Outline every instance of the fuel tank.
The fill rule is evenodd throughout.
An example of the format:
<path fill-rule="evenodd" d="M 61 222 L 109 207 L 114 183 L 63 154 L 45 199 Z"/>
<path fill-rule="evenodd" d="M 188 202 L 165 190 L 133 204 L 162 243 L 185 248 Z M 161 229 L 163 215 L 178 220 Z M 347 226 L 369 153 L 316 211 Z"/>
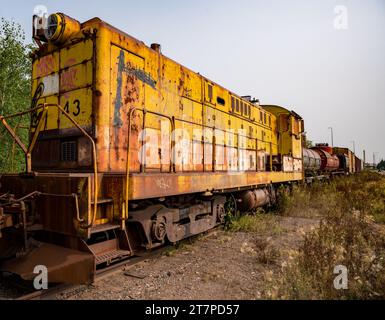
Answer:
<path fill-rule="evenodd" d="M 242 212 L 247 212 L 254 209 L 259 208 L 257 207 L 262 207 L 270 203 L 272 200 L 268 190 L 264 189 L 256 189 L 252 190 L 248 190 L 241 193 L 240 194 L 238 198 L 238 209 Z"/>

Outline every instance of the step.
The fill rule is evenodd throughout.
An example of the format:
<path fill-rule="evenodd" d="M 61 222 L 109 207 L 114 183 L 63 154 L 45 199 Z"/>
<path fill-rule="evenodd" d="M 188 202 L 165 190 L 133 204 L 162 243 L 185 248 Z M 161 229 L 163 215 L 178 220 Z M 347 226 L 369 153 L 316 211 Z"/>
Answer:
<path fill-rule="evenodd" d="M 107 262 L 114 262 L 115 260 L 119 260 L 123 258 L 128 257 L 132 254 L 131 253 L 130 251 L 122 250 L 113 250 L 115 251 L 111 251 L 103 253 L 100 254 L 95 257 L 96 259 L 96 264 L 98 265 Z"/>
<path fill-rule="evenodd" d="M 119 241 L 116 237 L 115 239 L 108 240 L 90 245 L 89 248 L 95 257 L 96 263 L 98 265 L 105 262 L 110 263 L 123 258 L 128 257 L 132 254 L 129 250 L 124 250 L 120 249 L 119 245 Z"/>
<path fill-rule="evenodd" d="M 120 228 L 120 225 L 116 224 L 108 223 L 104 223 L 106 224 L 94 225 L 91 229 L 91 234 L 102 232 L 110 230 L 112 230 Z"/>

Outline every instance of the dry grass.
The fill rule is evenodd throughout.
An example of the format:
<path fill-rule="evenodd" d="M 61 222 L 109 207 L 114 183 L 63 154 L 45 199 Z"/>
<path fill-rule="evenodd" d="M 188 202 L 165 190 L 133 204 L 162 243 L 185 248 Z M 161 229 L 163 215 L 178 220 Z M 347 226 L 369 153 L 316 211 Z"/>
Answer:
<path fill-rule="evenodd" d="M 278 274 L 267 274 L 266 281 L 265 295 L 269 298 L 296 299 L 385 299 L 385 241 L 384 228 L 380 224 L 385 222 L 385 177 L 368 171 L 358 175 L 336 179 L 328 184 L 316 184 L 311 187 L 294 189 L 291 195 L 284 197 L 280 204 L 280 209 L 283 215 L 322 217 L 319 228 L 305 235 L 304 242 L 298 252 L 293 252 L 289 260 Z M 348 290 L 335 290 L 333 283 L 336 276 L 333 272 L 336 265 L 343 265 L 347 267 L 348 273 Z"/>
<path fill-rule="evenodd" d="M 370 172 L 362 172 L 361 174 L 345 177 L 339 177 L 330 182 L 316 182 L 309 187 L 295 186 L 290 195 L 284 194 L 280 197 L 279 210 L 280 214 L 285 216 L 306 217 L 323 217 L 330 214 L 333 215 L 332 209 L 357 210 L 368 216 L 372 217 L 375 222 L 385 223 L 385 176 Z"/>
<path fill-rule="evenodd" d="M 265 265 L 269 265 L 276 264 L 279 259 L 281 256 L 281 252 L 270 243 L 271 238 L 262 237 L 258 237 L 255 242 L 257 261 L 260 263 Z"/>

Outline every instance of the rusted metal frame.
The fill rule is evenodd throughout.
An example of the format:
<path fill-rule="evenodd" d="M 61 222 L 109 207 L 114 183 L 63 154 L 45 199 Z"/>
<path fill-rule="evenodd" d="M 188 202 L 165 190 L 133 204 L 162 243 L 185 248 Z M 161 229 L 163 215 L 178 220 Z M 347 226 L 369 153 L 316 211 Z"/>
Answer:
<path fill-rule="evenodd" d="M 15 149 L 15 143 L 16 143 L 14 139 L 12 144 L 11 161 L 11 169 L 12 173 L 14 171 L 13 169 L 14 165 Z M 14 129 L 15 134 L 17 134 L 17 132 L 20 127 L 21 118 L 20 116 L 17 124 Z"/>
<path fill-rule="evenodd" d="M 145 143 L 143 134 L 145 133 L 146 114 L 147 113 L 146 109 L 144 109 L 142 110 L 143 114 L 142 125 L 142 130 L 141 135 L 142 133 L 141 146 L 141 156 L 140 171 L 141 173 L 145 173 L 145 160 L 144 160 L 146 155 L 145 148 Z"/>
<path fill-rule="evenodd" d="M 92 137 L 65 111 L 60 105 L 56 104 L 50 104 L 52 103 L 46 104 L 46 103 L 42 106 L 47 107 L 55 107 L 61 112 L 71 121 L 74 126 L 78 128 L 85 137 L 89 139 L 92 145 L 93 158 L 94 180 L 93 178 L 94 186 L 93 195 L 94 201 L 92 217 L 91 221 L 88 224 L 84 225 L 84 224 L 79 226 L 83 229 L 89 229 L 93 226 L 96 219 L 97 212 L 98 194 L 98 180 L 97 159 L 96 144 Z"/>
<path fill-rule="evenodd" d="M 30 193 L 22 197 L 22 198 L 10 200 L 8 203 L 9 204 L 21 202 L 28 199 L 41 194 L 39 191 L 34 191 Z"/>
<path fill-rule="evenodd" d="M 44 106 L 43 108 L 43 112 L 40 113 L 40 118 L 31 141 L 26 154 L 26 172 L 28 173 L 32 172 L 32 159 L 31 157 L 32 151 L 36 143 L 38 137 L 41 131 L 44 124 L 43 118 L 44 119 L 45 119 L 47 115 L 48 111 L 48 107 Z"/>
<path fill-rule="evenodd" d="M 16 142 L 25 154 L 27 153 L 27 149 L 26 147 L 14 131 L 12 127 L 7 123 L 6 119 L 11 117 L 6 117 L 0 116 L 0 120 L 3 125 L 5 128 Z"/>
<path fill-rule="evenodd" d="M 168 177 L 168 183 L 171 187 L 166 190 L 157 187 L 154 182 L 157 178 L 162 179 L 162 174 L 148 174 L 144 175 L 138 174 L 134 174 L 130 177 L 133 188 L 132 193 L 133 199 L 138 200 L 142 200 L 150 198 L 158 198 L 178 195 L 183 194 L 201 193 L 209 190 L 213 192 L 220 190 L 224 190 L 227 192 L 233 190 L 239 190 L 239 188 L 250 188 L 256 186 L 267 185 L 271 183 L 279 183 L 287 181 L 302 181 L 302 173 L 268 172 L 262 172 L 256 173 L 252 171 L 244 172 L 235 172 L 231 174 L 217 171 L 218 172 L 201 172 L 193 173 L 189 172 L 173 174 Z M 141 187 L 146 186 L 145 189 Z"/>
<path fill-rule="evenodd" d="M 131 159 L 130 152 L 131 132 L 131 121 L 133 113 L 138 109 L 134 107 L 130 110 L 129 115 L 128 124 L 129 128 L 128 133 L 127 156 L 126 167 L 126 171 L 125 192 L 125 202 L 124 211 L 122 214 L 121 229 L 125 231 L 125 225 L 124 221 L 128 219 L 129 199 L 129 181 L 130 169 Z"/>
<path fill-rule="evenodd" d="M 8 203 L 2 204 L 4 206 L 9 205 L 13 203 L 23 202 L 24 201 L 35 196 L 40 196 L 61 197 L 73 197 L 75 202 L 76 213 L 78 223 L 79 222 L 84 222 L 84 219 L 80 218 L 80 212 L 79 208 L 78 195 L 74 193 L 70 195 L 60 194 L 45 193 L 38 191 L 34 191 L 26 195 L 21 198 L 8 201 Z M 10 194 L 5 194 L 0 196 L 0 199 L 5 199 Z"/>
<path fill-rule="evenodd" d="M 175 141 L 175 137 L 173 140 L 172 135 L 176 133 L 175 132 L 176 127 L 175 122 L 176 121 L 174 116 L 172 116 L 171 119 L 172 128 L 171 143 L 171 162 L 172 172 L 175 173 L 176 173 L 176 164 L 175 166 L 176 158 Z"/>
<path fill-rule="evenodd" d="M 77 194 L 72 194 L 73 198 L 74 197 L 76 213 L 76 217 L 78 222 L 82 223 L 84 222 L 84 218 L 80 218 L 80 216 L 79 203 Z"/>
<path fill-rule="evenodd" d="M 27 114 L 32 113 L 30 112 L 36 111 L 43 108 L 43 105 L 40 105 L 40 106 L 32 108 L 22 112 L 20 112 L 13 114 L 5 116 L 0 116 L 0 119 L 8 119 L 13 118 Z"/>
<path fill-rule="evenodd" d="M 27 111 L 15 114 L 5 117 L 0 117 L 2 123 L 14 140 L 17 143 L 24 153 L 26 158 L 26 173 L 30 173 L 32 171 L 31 154 L 36 141 L 43 124 L 43 121 L 42 121 L 45 117 L 47 113 L 47 108 L 45 107 L 38 107 L 40 108 L 38 109 L 43 108 L 43 112 L 40 115 L 39 121 L 37 126 L 35 130 L 33 138 L 28 148 L 23 143 L 18 136 L 15 131 L 17 129 L 14 130 L 10 127 L 6 120 L 12 118 L 26 114 L 32 110 Z"/>
<path fill-rule="evenodd" d="M 78 195 L 76 193 L 70 194 L 72 195 L 57 194 L 43 193 L 39 192 L 38 196 L 42 196 L 59 197 L 68 197 L 68 198 L 72 197 L 74 198 L 76 213 L 76 217 L 77 221 L 81 223 L 84 222 L 84 218 L 80 218 L 80 214 L 79 205 Z"/>
<path fill-rule="evenodd" d="M 13 211 L 15 212 L 12 213 L 16 213 L 21 214 L 21 219 L 22 221 L 24 248 L 26 252 L 28 246 L 27 235 L 27 219 L 26 212 L 27 214 L 26 206 L 24 202 L 25 201 L 20 201 L 20 212 Z M 2 235 L 1 232 L 1 228 L 6 227 L 12 226 L 12 221 L 10 226 L 9 224 L 8 224 L 6 219 L 10 217 L 12 215 L 6 214 L 4 216 L 4 210 L 1 206 L 0 208 L 0 239 Z M 8 204 L 1 204 L 5 206 Z"/>
<path fill-rule="evenodd" d="M 65 197 L 70 198 L 70 197 L 74 198 L 76 213 L 76 218 L 79 223 L 83 223 L 84 222 L 84 218 L 81 218 L 80 215 L 79 204 L 78 195 L 75 193 L 66 195 L 64 194 L 55 194 L 38 192 L 39 197 L 40 196 L 57 197 Z"/>

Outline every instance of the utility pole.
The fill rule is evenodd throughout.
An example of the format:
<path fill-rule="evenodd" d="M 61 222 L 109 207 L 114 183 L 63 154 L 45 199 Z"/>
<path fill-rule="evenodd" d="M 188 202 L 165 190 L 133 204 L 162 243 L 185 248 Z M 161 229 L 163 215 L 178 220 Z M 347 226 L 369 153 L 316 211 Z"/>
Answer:
<path fill-rule="evenodd" d="M 373 152 L 373 165 L 374 169 L 376 166 L 376 161 L 375 158 L 377 153 L 378 155 L 378 152 Z"/>
<path fill-rule="evenodd" d="M 353 150 L 354 154 L 356 154 L 355 147 L 355 141 L 351 141 L 352 144 L 353 142 Z"/>
<path fill-rule="evenodd" d="M 375 167 L 375 154 L 373 151 L 373 167 Z"/>
<path fill-rule="evenodd" d="M 333 133 L 333 129 L 334 128 L 330 127 L 327 129 L 331 130 L 331 146 L 334 147 L 334 140 Z"/>

